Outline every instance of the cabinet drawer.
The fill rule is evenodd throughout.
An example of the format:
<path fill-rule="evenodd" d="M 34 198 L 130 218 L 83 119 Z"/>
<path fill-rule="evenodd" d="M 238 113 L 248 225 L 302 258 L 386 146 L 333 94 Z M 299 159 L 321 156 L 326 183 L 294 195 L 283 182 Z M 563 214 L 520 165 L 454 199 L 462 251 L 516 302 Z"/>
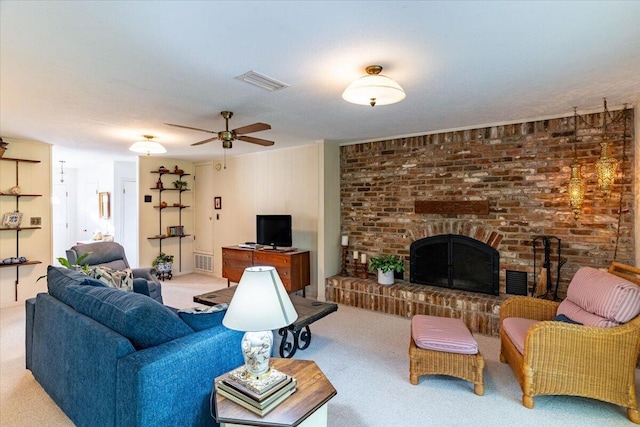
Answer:
<path fill-rule="evenodd" d="M 222 252 L 223 260 L 231 259 L 236 260 L 243 260 L 249 264 L 250 266 L 252 261 L 253 256 L 253 252 L 250 250 L 223 249 Z"/>
<path fill-rule="evenodd" d="M 239 282 L 244 272 L 244 269 L 238 270 L 239 269 L 234 269 L 223 267 L 222 272 L 222 277 L 227 278 L 229 281 L 237 283 Z"/>
<path fill-rule="evenodd" d="M 254 256 L 254 265 L 265 265 L 277 267 L 291 267 L 291 257 L 285 254 L 277 253 L 272 253 L 255 251 Z"/>

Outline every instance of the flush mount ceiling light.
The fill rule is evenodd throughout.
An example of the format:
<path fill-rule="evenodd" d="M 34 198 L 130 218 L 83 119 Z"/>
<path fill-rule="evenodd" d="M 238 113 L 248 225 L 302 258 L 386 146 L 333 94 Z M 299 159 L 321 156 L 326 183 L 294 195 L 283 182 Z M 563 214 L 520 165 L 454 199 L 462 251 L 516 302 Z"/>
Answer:
<path fill-rule="evenodd" d="M 143 135 L 145 140 L 138 141 L 129 147 L 130 152 L 131 151 L 148 155 L 155 154 L 160 154 L 168 152 L 162 145 L 156 142 L 152 141 L 154 137 L 150 135 Z"/>
<path fill-rule="evenodd" d="M 342 98 L 349 102 L 360 105 L 387 105 L 396 103 L 405 99 L 406 95 L 402 87 L 391 78 L 381 74 L 382 66 L 376 65 L 366 67 L 367 75 L 360 78 L 349 85 L 342 94 Z"/>

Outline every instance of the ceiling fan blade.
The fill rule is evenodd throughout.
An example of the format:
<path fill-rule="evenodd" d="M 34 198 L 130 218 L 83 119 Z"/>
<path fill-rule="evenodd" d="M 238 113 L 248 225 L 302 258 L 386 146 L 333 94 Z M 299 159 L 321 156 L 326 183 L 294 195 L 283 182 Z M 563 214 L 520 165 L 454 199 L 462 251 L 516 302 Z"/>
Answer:
<path fill-rule="evenodd" d="M 219 138 L 218 137 L 215 137 L 211 138 L 201 141 L 191 144 L 191 146 L 195 146 L 207 143 L 215 140 Z"/>
<path fill-rule="evenodd" d="M 215 134 L 217 134 L 217 132 L 212 131 L 198 128 L 176 124 L 166 123 L 165 124 L 170 126 L 182 128 L 187 129 L 200 131 Z"/>
<path fill-rule="evenodd" d="M 250 125 L 249 125 L 238 128 L 233 130 L 237 135 L 241 135 L 260 131 L 272 129 L 270 125 L 265 123 L 255 123 Z"/>
<path fill-rule="evenodd" d="M 274 141 L 271 141 L 253 137 L 247 136 L 240 136 L 236 139 L 264 146 L 269 146 L 274 145 Z"/>

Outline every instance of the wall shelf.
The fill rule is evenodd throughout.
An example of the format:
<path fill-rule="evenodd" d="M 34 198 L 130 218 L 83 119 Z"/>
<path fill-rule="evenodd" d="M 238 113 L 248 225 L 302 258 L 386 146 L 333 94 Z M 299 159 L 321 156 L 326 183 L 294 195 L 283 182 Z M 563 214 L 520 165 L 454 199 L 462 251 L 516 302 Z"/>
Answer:
<path fill-rule="evenodd" d="M 19 269 L 21 267 L 39 264 L 43 263 L 38 260 L 29 260 L 22 263 L 8 264 L 0 264 L 0 268 L 15 267 L 16 269 L 16 275 L 14 293 L 15 291 L 15 301 L 18 301 Z M 39 226 L 29 226 L 27 227 L 0 227 L 0 231 L 12 231 L 16 233 L 15 257 L 20 258 L 20 231 L 25 230 L 36 230 L 42 228 Z M 7 161 L 15 163 L 15 186 L 19 186 L 19 166 L 21 163 L 34 164 L 41 163 L 40 160 L 25 159 L 0 157 L 0 161 Z M 1 193 L 0 197 L 11 197 L 15 199 L 15 211 L 19 211 L 19 202 L 21 198 L 30 197 L 42 197 L 42 194 L 9 194 Z"/>
<path fill-rule="evenodd" d="M 158 235 L 147 237 L 148 240 L 159 240 L 159 251 L 162 252 L 162 244 L 163 240 L 177 238 L 178 240 L 178 268 L 180 272 L 182 268 L 182 238 L 191 236 L 190 234 L 170 235 L 164 234 L 163 225 L 163 211 L 166 209 L 174 209 L 178 211 L 178 222 L 177 226 L 182 227 L 182 210 L 191 206 L 182 204 L 182 193 L 191 191 L 187 188 L 173 188 L 165 187 L 162 178 L 165 175 L 173 175 L 182 180 L 182 177 L 192 175 L 183 171 L 177 172 L 166 170 L 155 170 L 150 173 L 159 175 L 156 187 L 149 187 L 153 191 L 158 191 L 160 200 L 163 192 L 172 192 L 178 194 L 178 206 L 169 205 L 165 206 L 157 205 L 152 207 L 158 210 L 158 220 L 159 228 Z"/>

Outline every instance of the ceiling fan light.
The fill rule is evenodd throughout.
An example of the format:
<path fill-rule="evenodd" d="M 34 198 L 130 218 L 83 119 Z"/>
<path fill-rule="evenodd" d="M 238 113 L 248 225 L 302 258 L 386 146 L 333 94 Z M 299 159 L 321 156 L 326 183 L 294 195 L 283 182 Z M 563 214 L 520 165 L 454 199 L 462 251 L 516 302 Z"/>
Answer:
<path fill-rule="evenodd" d="M 160 154 L 168 152 L 162 145 L 152 140 L 153 136 L 144 135 L 145 140 L 138 141 L 133 144 L 129 147 L 129 150 L 134 152 L 148 155 L 155 154 Z"/>
<path fill-rule="evenodd" d="M 378 74 L 382 69 L 382 67 L 376 66 L 367 67 L 368 75 L 362 77 L 356 80 L 349 85 L 342 94 L 342 98 L 349 102 L 360 105 L 387 105 L 399 102 L 406 98 L 406 94 L 400 85 L 388 76 Z"/>

